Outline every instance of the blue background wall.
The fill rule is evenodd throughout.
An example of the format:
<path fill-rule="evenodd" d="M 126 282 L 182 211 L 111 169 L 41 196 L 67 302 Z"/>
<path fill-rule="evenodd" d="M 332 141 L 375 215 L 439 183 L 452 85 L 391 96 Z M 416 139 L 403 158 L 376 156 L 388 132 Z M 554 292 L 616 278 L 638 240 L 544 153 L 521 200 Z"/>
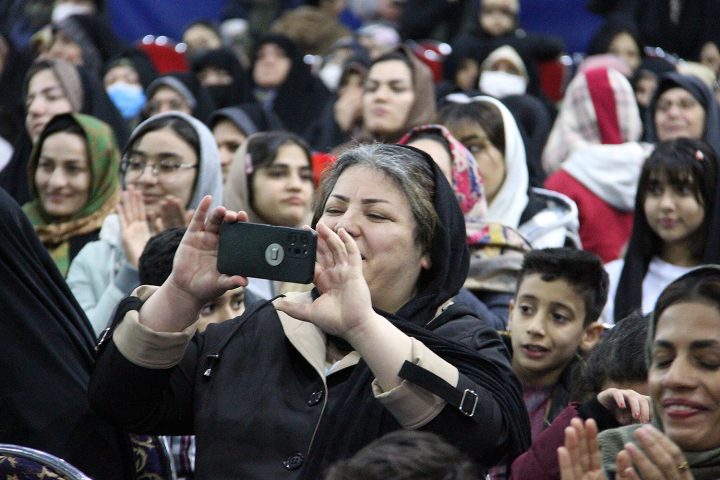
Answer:
<path fill-rule="evenodd" d="M 109 13 L 115 32 L 129 41 L 140 40 L 145 34 L 165 35 L 177 40 L 186 24 L 201 18 L 217 19 L 225 0 L 108 0 Z M 600 24 L 600 18 L 585 11 L 585 0 L 521 0 L 522 5 L 520 18 L 521 24 L 527 31 L 552 33 L 563 37 L 567 44 L 569 52 L 584 51 L 591 36 Z"/>

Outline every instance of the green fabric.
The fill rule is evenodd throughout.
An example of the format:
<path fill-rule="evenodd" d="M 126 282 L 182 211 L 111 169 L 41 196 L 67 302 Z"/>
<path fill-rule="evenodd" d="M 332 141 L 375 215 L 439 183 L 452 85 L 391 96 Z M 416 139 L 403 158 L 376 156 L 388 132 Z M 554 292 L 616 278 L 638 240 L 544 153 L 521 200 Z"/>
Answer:
<path fill-rule="evenodd" d="M 35 199 L 23 205 L 23 210 L 29 218 L 43 243 L 47 246 L 61 271 L 66 275 L 69 264 L 67 241 L 72 237 L 100 229 L 103 219 L 113 211 L 118 198 L 120 183 L 120 155 L 113 132 L 107 124 L 91 116 L 80 114 L 68 114 L 82 129 L 86 140 L 91 178 L 88 202 L 71 217 L 60 222 L 48 215 L 42 207 L 34 182 L 35 171 L 39 160 L 41 147 L 45 139 L 44 131 L 33 148 L 28 164 L 31 193 Z"/>
<path fill-rule="evenodd" d="M 643 449 L 633 436 L 633 432 L 643 425 L 635 424 L 603 431 L 599 435 L 599 439 L 601 451 L 601 462 L 603 470 L 607 472 L 616 473 L 616 457 L 618 452 L 623 449 L 626 443 L 634 443 L 638 448 Z M 701 451 L 683 451 L 684 456 L 688 463 L 695 480 L 716 480 L 720 478 L 720 447 L 711 450 Z M 656 324 L 655 317 L 653 313 L 649 318 L 648 333 L 646 345 L 646 360 L 649 370 L 651 363 Z M 671 285 L 691 275 L 705 274 L 711 271 L 720 276 L 720 266 L 714 265 L 706 265 L 692 270 L 671 283 Z M 663 426 L 656 407 L 655 399 L 653 399 L 653 425 L 663 432 Z"/>

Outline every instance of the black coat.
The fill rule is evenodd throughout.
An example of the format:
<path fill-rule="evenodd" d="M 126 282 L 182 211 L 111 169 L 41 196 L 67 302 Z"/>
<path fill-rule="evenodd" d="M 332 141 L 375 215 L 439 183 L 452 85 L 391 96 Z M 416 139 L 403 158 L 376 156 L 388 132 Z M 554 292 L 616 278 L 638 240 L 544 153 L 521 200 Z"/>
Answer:
<path fill-rule="evenodd" d="M 164 434 L 195 434 L 197 439 L 196 475 L 197 479 L 242 479 L 291 478 L 317 479 L 333 461 L 347 457 L 386 432 L 402 428 L 395 418 L 375 399 L 371 390 L 372 374 L 363 361 L 329 374 L 325 383 L 321 371 L 324 352 L 318 357 L 308 353 L 308 330 L 316 329 L 312 325 L 292 319 L 280 319 L 270 303 L 233 320 L 209 327 L 204 334 L 195 336 L 178 367 L 164 370 L 144 369 L 126 360 L 111 340 L 99 359 L 90 389 L 91 402 L 102 415 L 131 431 Z M 422 428 L 439 434 L 472 456 L 481 466 L 488 467 L 499 462 L 508 454 L 514 456 L 527 447 L 516 427 L 527 422 L 526 410 L 510 406 L 520 395 L 518 382 L 512 373 L 507 351 L 497 334 L 461 305 L 453 305 L 433 321 L 434 333 L 400 322 L 396 324 L 432 348 L 434 352 L 459 368 L 461 376 L 458 389 L 469 388 L 478 393 L 477 420 L 470 419 L 449 403 L 435 418 Z"/>

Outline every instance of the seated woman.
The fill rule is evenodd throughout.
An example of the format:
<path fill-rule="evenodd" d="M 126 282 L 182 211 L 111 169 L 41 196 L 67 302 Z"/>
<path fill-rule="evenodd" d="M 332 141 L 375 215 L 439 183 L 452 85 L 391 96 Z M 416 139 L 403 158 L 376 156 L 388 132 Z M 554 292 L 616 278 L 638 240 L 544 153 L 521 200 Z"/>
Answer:
<path fill-rule="evenodd" d="M 650 102 L 646 115 L 644 139 L 650 142 L 668 141 L 681 137 L 704 140 L 711 146 L 716 156 L 720 156 L 720 108 L 712 92 L 703 81 L 698 78 L 675 72 L 668 72 L 659 77 L 657 88 Z"/>
<path fill-rule="evenodd" d="M 90 320 L 97 335 L 105 327 L 118 302 L 138 286 L 138 261 L 145 244 L 154 231 L 185 223 L 185 209 L 195 209 L 204 195 L 211 194 L 220 199 L 222 188 L 222 180 L 217 146 L 209 129 L 196 119 L 180 112 L 167 112 L 153 117 L 140 124 L 134 131 L 124 151 L 121 167 L 121 182 L 125 188 L 117 214 L 110 215 L 103 224 L 97 241 L 88 243 L 71 263 L 67 278 L 68 284 Z"/>
<path fill-rule="evenodd" d="M 306 143 L 297 135 L 283 131 L 255 133 L 247 139 L 236 153 L 224 191 L 223 204 L 233 210 L 241 210 L 247 212 L 249 222 L 298 228 L 311 223 L 311 202 L 314 189 L 310 151 Z M 306 290 L 304 286 L 252 278 L 247 289 L 262 298 L 269 299 L 280 293 L 299 289 Z"/>
<path fill-rule="evenodd" d="M 611 325 L 638 309 L 644 314 L 652 311 L 659 294 L 671 281 L 698 265 L 720 262 L 720 240 L 715 233 L 720 227 L 720 183 L 718 158 L 704 141 L 682 138 L 677 140 L 660 143 L 643 165 L 637 190 L 633 228 L 625 257 L 606 264 L 610 282 L 608 300 L 602 317 L 604 322 Z"/>
<path fill-rule="evenodd" d="M 516 230 L 498 223 L 486 221 L 487 210 L 482 177 L 473 155 L 442 125 L 431 124 L 415 127 L 402 138 L 399 143 L 416 147 L 431 155 L 452 186 L 464 216 L 467 241 L 471 254 L 469 271 L 464 287 L 454 299 L 471 307 L 475 314 L 496 330 L 506 330 L 510 303 L 516 290 L 516 279 L 522 263 L 523 253 L 530 250 L 530 246 Z"/>
<path fill-rule="evenodd" d="M 720 371 L 715 367 L 720 347 L 720 266 L 708 265 L 693 270 L 677 279 L 665 288 L 659 298 L 649 324 L 647 347 L 649 366 L 648 386 L 654 412 L 652 426 L 631 425 L 604 431 L 598 437 L 596 425 L 591 420 L 584 424 L 577 418 L 565 433 L 565 446 L 558 449 L 561 476 L 562 480 L 577 480 L 591 478 L 671 478 L 685 480 L 720 479 L 720 430 L 718 426 L 720 406 L 716 400 L 720 395 Z"/>
<path fill-rule="evenodd" d="M 62 274 L 66 275 L 71 261 L 87 243 L 97 239 L 103 220 L 114 211 L 120 192 L 119 173 L 120 155 L 112 132 L 107 124 L 93 117 L 81 114 L 62 114 L 52 118 L 38 138 L 29 160 L 30 190 L 35 199 L 23 206 L 23 210 L 29 217 L 43 243 L 48 249 Z"/>
<path fill-rule="evenodd" d="M 431 430 L 472 456 L 483 471 L 500 461 L 512 459 L 529 445 L 528 421 L 519 386 L 500 338 L 460 304 L 446 305 L 462 286 L 469 263 L 461 211 L 450 187 L 431 158 L 412 147 L 378 144 L 352 148 L 341 155 L 322 183 L 314 218 L 319 238 L 314 291 L 275 301 L 256 304 L 241 317 L 208 327 L 203 335 L 194 335 L 200 306 L 223 291 L 248 283 L 245 277 L 222 275 L 216 270 L 219 224 L 247 220 L 247 215 L 219 208 L 210 213 L 210 198 L 203 199 L 179 248 L 170 278 L 158 289 L 142 287 L 116 311 L 115 330 L 101 346 L 90 394 L 92 404 L 104 417 L 130 430 L 197 435 L 196 478 L 320 478 L 326 467 L 340 458 L 347 458 L 384 433 L 402 428 Z"/>
<path fill-rule="evenodd" d="M 446 96 L 446 103 L 439 112 L 438 119 L 474 156 L 484 181 L 488 210 L 487 221 L 500 223 L 516 229 L 536 248 L 570 246 L 579 246 L 577 208 L 573 201 L 561 194 L 542 189 L 530 187 L 524 144 L 518 126 L 509 110 L 497 99 L 486 96 L 470 97 L 462 92 Z"/>

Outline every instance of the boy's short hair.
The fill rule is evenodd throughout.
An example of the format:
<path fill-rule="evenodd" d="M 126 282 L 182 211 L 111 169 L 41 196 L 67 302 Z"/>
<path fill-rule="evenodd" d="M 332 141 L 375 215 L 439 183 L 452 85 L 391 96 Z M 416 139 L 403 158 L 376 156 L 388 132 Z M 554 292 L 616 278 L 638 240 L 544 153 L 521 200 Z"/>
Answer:
<path fill-rule="evenodd" d="M 526 254 L 518 277 L 516 295 L 525 277 L 531 274 L 539 274 L 543 280 L 548 282 L 561 279 L 566 281 L 578 295 L 582 296 L 585 306 L 585 318 L 582 325 L 586 326 L 598 320 L 607 301 L 609 283 L 608 276 L 603 267 L 602 262 L 598 256 L 591 252 L 570 248 L 548 248 L 546 249 L 532 250 Z"/>
<path fill-rule="evenodd" d="M 337 462 L 329 470 L 325 480 L 377 480 L 394 479 L 417 480 L 467 480 L 481 478 L 474 464 L 467 455 L 434 433 L 415 430 L 397 430 L 380 437 L 360 450 L 351 458 Z"/>
<path fill-rule="evenodd" d="M 175 254 L 185 232 L 187 227 L 176 227 L 164 231 L 150 238 L 144 248 L 139 260 L 138 267 L 139 281 L 141 285 L 151 285 L 158 286 L 162 285 L 171 273 Z"/>

